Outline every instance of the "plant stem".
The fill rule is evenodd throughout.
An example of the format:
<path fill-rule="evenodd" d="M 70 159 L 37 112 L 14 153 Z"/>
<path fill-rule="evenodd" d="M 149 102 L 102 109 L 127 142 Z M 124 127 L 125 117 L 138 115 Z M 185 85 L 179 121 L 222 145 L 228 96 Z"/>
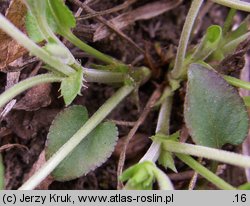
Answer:
<path fill-rule="evenodd" d="M 250 168 L 250 157 L 222 150 L 218 149 L 211 148 L 203 146 L 194 145 L 185 143 L 176 142 L 168 140 L 164 140 L 163 146 L 164 150 L 171 152 L 178 153 L 186 154 L 195 156 L 202 157 L 218 161 L 226 163 L 237 166 L 240 166 L 246 168 Z"/>
<path fill-rule="evenodd" d="M 81 49 L 87 53 L 100 60 L 108 64 L 122 64 L 122 63 L 115 59 L 99 51 L 88 45 L 75 36 L 74 34 L 70 32 L 66 32 L 64 35 L 65 38 L 73 44 Z"/>
<path fill-rule="evenodd" d="M 59 60 L 58 59 L 53 57 L 48 53 L 37 45 L 18 29 L 7 19 L 1 14 L 0 15 L 0 28 L 24 47 L 28 50 L 34 55 L 35 55 L 48 64 L 56 70 L 65 75 L 69 75 L 74 72 L 75 72 L 72 68 L 64 64 Z"/>
<path fill-rule="evenodd" d="M 34 77 L 31 77 L 20 82 L 16 84 L 4 92 L 0 95 L 0 108 L 2 107 L 17 95 L 32 87 L 42 83 L 54 82 L 58 82 L 62 81 L 63 77 L 59 77 L 52 74 L 41 74 L 43 75 L 38 75 Z"/>
<path fill-rule="evenodd" d="M 120 83 L 124 82 L 126 74 L 117 72 L 112 72 L 99 70 L 93 69 L 84 68 L 83 70 L 84 78 L 87 82 L 91 82 L 106 83 Z"/>
<path fill-rule="evenodd" d="M 169 134 L 169 124 L 172 106 L 172 94 L 167 97 L 166 98 L 164 102 L 162 103 L 158 118 L 156 133 L 160 132 L 161 133 L 167 135 Z M 155 162 L 157 161 L 160 154 L 160 150 L 161 144 L 155 141 L 151 144 L 151 145 L 147 152 L 145 154 L 141 159 L 140 162 L 146 161 L 147 160 Z"/>
<path fill-rule="evenodd" d="M 161 170 L 155 166 L 154 170 L 153 170 L 155 177 L 157 180 L 159 187 L 160 190 L 174 190 L 174 188 L 172 183 L 168 176 Z"/>
<path fill-rule="evenodd" d="M 250 90 L 250 82 L 247 82 L 234 77 L 229 76 L 225 75 L 223 75 L 223 78 L 230 84 L 236 87 L 243 88 L 249 90 Z"/>
<path fill-rule="evenodd" d="M 231 8 L 228 14 L 224 24 L 223 27 L 223 35 L 225 36 L 227 32 L 231 29 L 232 25 L 233 19 L 237 11 L 236 9 Z"/>
<path fill-rule="evenodd" d="M 190 37 L 194 24 L 195 20 L 197 16 L 201 6 L 204 0 L 193 0 L 189 11 L 186 18 L 181 35 L 177 52 L 174 68 L 171 73 L 171 77 L 175 79 L 177 79 L 181 78 L 183 71 L 184 70 L 183 65 L 185 58 L 188 44 Z"/>
<path fill-rule="evenodd" d="M 250 3 L 245 2 L 240 0 L 211 0 L 214 2 L 228 7 L 238 10 L 247 11 L 245 12 L 250 12 Z"/>
<path fill-rule="evenodd" d="M 4 168 L 3 159 L 1 153 L 0 154 L 0 190 L 4 190 L 4 178 L 5 180 L 4 175 Z"/>
<path fill-rule="evenodd" d="M 25 183 L 18 189 L 22 190 L 28 190 L 33 189 L 45 178 L 54 170 L 67 155 L 71 153 L 76 146 L 99 124 L 125 97 L 133 91 L 134 87 L 132 86 L 128 86 L 126 85 L 121 88 L 110 98 L 101 106 L 89 120 L 85 123 L 83 127 L 78 130 L 71 138 L 71 139 L 66 142 L 48 161 Z"/>
<path fill-rule="evenodd" d="M 235 188 L 229 184 L 224 181 L 224 180 L 220 178 L 216 175 L 203 166 L 191 157 L 187 155 L 179 154 L 177 152 L 176 156 L 186 164 L 197 172 L 211 182 L 219 188 L 225 190 L 236 190 L 236 188 Z"/>

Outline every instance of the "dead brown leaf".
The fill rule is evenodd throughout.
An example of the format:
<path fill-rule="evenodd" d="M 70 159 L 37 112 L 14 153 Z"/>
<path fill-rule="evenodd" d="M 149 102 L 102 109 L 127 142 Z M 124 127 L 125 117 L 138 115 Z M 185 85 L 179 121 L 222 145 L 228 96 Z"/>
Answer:
<path fill-rule="evenodd" d="M 45 83 L 47 84 L 42 84 L 34 87 L 27 91 L 27 92 L 23 98 L 17 102 L 15 106 L 14 105 L 14 109 L 20 110 L 31 111 L 35 111 L 41 108 L 42 107 L 44 107 L 48 106 L 51 102 L 50 92 L 51 90 L 51 84 L 49 83 Z"/>
<path fill-rule="evenodd" d="M 232 54 L 230 54 L 221 61 L 217 68 L 217 70 L 221 73 L 232 76 L 237 77 L 238 77 L 242 69 L 244 68 L 245 64 L 245 54 L 249 51 L 250 47 L 250 38 L 247 39 L 240 43 Z"/>
<path fill-rule="evenodd" d="M 24 55 L 28 51 L 25 49 L 14 40 L 2 31 L 0 31 L 0 71 L 8 72 L 7 65 Z M 22 1 L 23 0 L 12 0 L 6 12 L 5 16 L 18 28 L 22 30 L 24 30 L 25 17 L 26 11 L 27 13 L 26 7 Z"/>

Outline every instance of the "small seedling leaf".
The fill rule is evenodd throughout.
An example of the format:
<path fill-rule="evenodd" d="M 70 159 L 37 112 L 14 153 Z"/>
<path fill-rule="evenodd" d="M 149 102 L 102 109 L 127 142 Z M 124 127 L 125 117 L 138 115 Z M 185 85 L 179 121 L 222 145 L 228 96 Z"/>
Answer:
<path fill-rule="evenodd" d="M 63 97 L 64 101 L 66 105 L 67 106 L 72 103 L 72 102 L 78 94 L 80 94 L 81 89 L 83 80 L 83 70 L 79 69 L 79 70 L 75 72 L 68 77 L 67 77 L 62 81 L 60 89 L 61 90 L 61 94 Z"/>
<path fill-rule="evenodd" d="M 165 173 L 164 173 L 159 169 L 156 166 L 153 162 L 149 161 L 144 161 L 139 163 L 138 163 L 124 171 L 120 178 L 121 181 L 127 181 L 127 182 L 124 189 L 135 190 L 152 190 L 153 186 L 153 183 L 157 180 L 159 187 L 159 189 L 164 190 L 172 190 L 173 186 L 171 182 Z"/>
<path fill-rule="evenodd" d="M 55 22 L 58 27 L 58 32 L 61 34 L 68 31 L 76 26 L 76 21 L 74 16 L 67 6 L 64 4 L 63 0 L 47 0 L 50 10 L 51 14 L 53 17 Z"/>
<path fill-rule="evenodd" d="M 173 154 L 171 152 L 165 151 L 163 152 L 161 152 L 159 157 L 158 159 L 158 163 L 166 168 L 168 168 L 177 173 L 177 169 L 176 169 L 173 157 Z"/>
<path fill-rule="evenodd" d="M 66 181 L 74 179 L 86 174 L 90 171 L 101 165 L 111 154 L 117 141 L 118 135 L 117 129 L 114 123 L 106 122 L 99 125 L 85 138 L 82 141 L 74 150 L 71 154 L 66 157 L 57 167 L 52 174 L 55 180 L 60 181 Z M 85 124 L 88 119 L 88 116 L 86 108 L 81 106 L 72 106 L 59 113 L 53 122 L 48 135 L 48 140 L 46 150 L 46 159 L 48 159 L 65 143 Z"/>
<path fill-rule="evenodd" d="M 176 169 L 172 153 L 167 151 L 162 147 L 161 150 L 160 155 L 158 159 L 158 163 L 166 168 L 170 168 L 172 171 L 177 172 L 177 169 Z M 164 143 L 165 139 L 166 140 L 178 141 L 179 140 L 180 132 L 178 131 L 170 135 L 166 135 L 159 133 L 158 133 L 154 136 L 151 137 L 152 140 L 159 143 Z"/>
<path fill-rule="evenodd" d="M 185 112 L 184 110 L 185 121 L 191 135 L 195 143 L 200 145 L 218 148 L 222 147 L 226 143 L 237 145 L 243 142 L 247 135 L 248 129 L 248 115 L 243 101 L 240 97 L 237 90 L 226 82 L 218 73 L 213 70 L 205 68 L 204 66 L 197 64 L 192 64 L 189 69 L 188 74 L 188 83 L 185 104 Z"/>
<path fill-rule="evenodd" d="M 221 40 L 222 36 L 222 29 L 220 26 L 216 25 L 212 25 L 207 29 L 206 33 L 203 38 L 201 42 L 198 46 L 196 50 L 193 55 L 192 59 L 195 61 L 199 60 L 203 60 L 207 58 L 212 52 L 216 50 Z"/>
<path fill-rule="evenodd" d="M 155 180 L 154 174 L 153 170 L 155 166 L 152 162 L 146 161 L 144 162 L 138 163 L 135 165 L 134 165 L 123 172 L 122 176 L 120 178 L 121 181 L 127 181 L 127 183 L 125 187 L 125 189 L 138 190 L 152 190 L 153 184 Z"/>

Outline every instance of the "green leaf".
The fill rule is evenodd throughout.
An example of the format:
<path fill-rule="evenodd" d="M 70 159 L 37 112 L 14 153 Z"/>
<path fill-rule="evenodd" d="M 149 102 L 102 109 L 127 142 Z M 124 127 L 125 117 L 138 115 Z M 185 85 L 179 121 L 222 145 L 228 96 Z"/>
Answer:
<path fill-rule="evenodd" d="M 61 34 L 68 31 L 72 28 L 76 26 L 76 22 L 74 17 L 71 11 L 65 5 L 62 0 L 55 0 L 51 1 L 47 0 L 39 0 L 35 1 L 33 0 L 29 0 L 28 3 L 30 10 L 26 17 L 26 26 L 27 32 L 29 36 L 32 40 L 36 42 L 40 42 L 49 37 L 50 32 L 48 31 L 49 29 L 53 32 Z M 46 28 L 49 26 L 50 29 Z"/>
<path fill-rule="evenodd" d="M 153 162 L 149 161 L 146 161 L 138 163 L 137 164 L 125 170 L 120 178 L 121 181 L 127 181 L 126 185 L 124 189 L 135 190 L 152 190 L 153 186 L 153 183 L 157 180 L 159 187 L 159 189 L 164 190 L 172 190 L 173 186 L 171 182 L 165 173 L 164 173 L 159 169 L 156 166 Z"/>
<path fill-rule="evenodd" d="M 125 189 L 138 190 L 152 190 L 154 181 L 155 181 L 153 170 L 153 169 L 155 166 L 152 162 L 146 161 L 144 162 L 138 163 L 135 165 L 125 170 L 120 178 L 121 181 L 127 181 L 127 186 L 126 184 Z"/>
<path fill-rule="evenodd" d="M 81 86 L 82 88 L 83 76 L 83 70 L 81 69 L 77 69 L 79 70 L 73 73 L 73 74 L 68 77 L 64 78 L 61 84 L 60 91 L 61 89 L 61 94 L 63 97 L 64 101 L 66 105 L 67 106 L 72 103 L 72 102 L 79 93 L 80 96 Z"/>
<path fill-rule="evenodd" d="M 26 2 L 30 11 L 36 18 L 45 16 L 46 6 L 46 1 L 44 0 L 28 0 L 24 1 Z"/>
<path fill-rule="evenodd" d="M 62 34 L 69 31 L 70 29 L 75 27 L 76 25 L 76 21 L 74 16 L 67 6 L 64 4 L 63 0 L 47 0 L 49 8 L 50 8 L 50 12 L 53 17 L 56 24 L 58 28 L 58 33 Z"/>
<path fill-rule="evenodd" d="M 4 173 L 4 166 L 2 156 L 0 152 L 0 190 L 4 190 L 4 182 L 5 178 Z"/>
<path fill-rule="evenodd" d="M 165 151 L 163 152 L 161 152 L 159 157 L 158 159 L 158 163 L 166 168 L 170 168 L 173 171 L 177 173 L 177 169 L 176 169 L 173 157 L 173 154 L 171 152 Z"/>
<path fill-rule="evenodd" d="M 237 90 L 226 82 L 218 73 L 213 70 L 208 69 L 198 64 L 192 64 L 189 69 L 188 74 L 188 83 L 185 104 L 184 116 L 186 124 L 195 143 L 200 145 L 218 148 L 222 147 L 224 144 L 229 143 L 235 145 L 241 144 L 246 137 L 248 132 L 248 121 L 249 121 L 246 109 L 243 101 L 240 97 Z"/>
<path fill-rule="evenodd" d="M 177 169 L 176 169 L 172 153 L 165 150 L 164 149 L 162 146 L 161 149 L 160 155 L 158 159 L 158 163 L 166 168 L 170 168 L 172 171 L 177 172 Z M 180 132 L 178 131 L 170 135 L 166 135 L 159 133 L 151 137 L 152 140 L 157 142 L 162 143 L 166 140 L 178 141 L 180 134 Z"/>
<path fill-rule="evenodd" d="M 47 31 L 44 35 L 39 26 L 39 24 L 35 16 L 29 11 L 28 10 L 26 17 L 25 25 L 26 29 L 28 35 L 34 42 L 39 43 L 46 39 L 45 35 L 49 33 Z M 45 18 L 49 27 L 50 30 L 54 32 L 58 31 L 56 23 L 50 11 L 47 6 Z M 45 28 L 43 29 L 47 29 L 49 28 Z"/>
<path fill-rule="evenodd" d="M 65 181 L 74 179 L 86 174 L 90 171 L 101 165 L 111 154 L 114 149 L 118 136 L 117 128 L 114 124 L 109 122 L 106 122 L 99 125 L 85 138 L 82 141 L 69 156 L 66 157 L 57 167 L 53 172 L 52 175 L 57 181 Z M 81 106 L 72 106 L 59 113 L 53 122 L 48 135 L 48 140 L 46 150 L 46 159 L 48 159 L 65 143 L 83 126 L 88 119 L 88 116 L 86 108 Z"/>
<path fill-rule="evenodd" d="M 192 57 L 193 61 L 202 60 L 206 59 L 212 52 L 216 50 L 221 40 L 222 36 L 222 29 L 220 26 L 216 25 L 211 25 L 207 30 L 202 40 L 195 51 Z"/>
<path fill-rule="evenodd" d="M 244 96 L 243 98 L 244 102 L 247 107 L 250 107 L 250 96 Z"/>
<path fill-rule="evenodd" d="M 35 42 L 39 43 L 40 42 L 44 40 L 45 39 L 39 28 L 39 27 L 35 18 L 30 11 L 28 11 L 26 16 L 25 25 L 27 33 L 30 38 L 31 39 Z"/>

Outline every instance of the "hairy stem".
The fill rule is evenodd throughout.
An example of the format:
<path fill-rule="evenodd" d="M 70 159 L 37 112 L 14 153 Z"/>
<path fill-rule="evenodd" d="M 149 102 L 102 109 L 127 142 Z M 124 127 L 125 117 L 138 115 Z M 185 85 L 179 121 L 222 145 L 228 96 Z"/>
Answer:
<path fill-rule="evenodd" d="M 0 15 L 0 29 L 1 29 L 14 39 L 20 44 L 28 50 L 34 55 L 35 55 L 46 63 L 50 65 L 54 69 L 65 75 L 69 75 L 75 71 L 70 67 L 65 64 L 64 64 L 59 60 L 58 59 L 53 57 L 43 49 L 41 48 L 32 41 L 24 34 L 18 29 L 7 19 L 1 14 Z"/>
<path fill-rule="evenodd" d="M 178 153 L 186 154 L 195 156 L 207 158 L 209 159 L 218 161 L 233 165 L 238 166 L 245 168 L 250 168 L 250 157 L 222 150 L 208 147 L 195 145 L 184 143 L 176 142 L 167 140 L 163 142 L 163 146 L 164 150 L 171 152 Z"/>
<path fill-rule="evenodd" d="M 59 82 L 63 80 L 63 77 L 59 77 L 52 74 L 41 74 L 43 75 L 38 75 L 34 77 L 31 77 L 20 82 L 16 84 L 4 92 L 0 95 L 0 108 L 2 107 L 11 100 L 17 95 L 34 86 L 38 85 L 42 83 L 55 82 Z"/>
<path fill-rule="evenodd" d="M 79 143 L 108 115 L 125 97 L 133 91 L 134 87 L 132 86 L 123 86 L 123 87 L 119 89 L 116 93 L 101 106 L 89 120 L 85 123 L 83 127 L 78 130 L 71 138 L 71 139 L 66 142 L 48 161 L 26 182 L 18 189 L 22 190 L 28 190 L 33 189 L 45 178 L 57 167 L 64 158 L 70 154 Z"/>
<path fill-rule="evenodd" d="M 197 16 L 201 6 L 204 0 L 193 0 L 187 16 L 184 24 L 180 39 L 175 62 L 174 68 L 171 73 L 171 75 L 173 79 L 177 79 L 181 78 L 184 69 L 183 65 L 185 58 L 188 44 L 193 27 Z"/>
<path fill-rule="evenodd" d="M 225 190 L 234 190 L 237 188 L 235 188 L 216 175 L 206 168 L 199 163 L 191 157 L 187 155 L 181 154 L 176 154 L 176 156 L 186 164 L 193 169 L 198 173 L 211 182 L 219 188 Z"/>
<path fill-rule="evenodd" d="M 247 11 L 245 12 L 250 12 L 250 3 L 245 2 L 240 0 L 211 0 L 214 2 L 228 7 L 238 10 Z"/>

